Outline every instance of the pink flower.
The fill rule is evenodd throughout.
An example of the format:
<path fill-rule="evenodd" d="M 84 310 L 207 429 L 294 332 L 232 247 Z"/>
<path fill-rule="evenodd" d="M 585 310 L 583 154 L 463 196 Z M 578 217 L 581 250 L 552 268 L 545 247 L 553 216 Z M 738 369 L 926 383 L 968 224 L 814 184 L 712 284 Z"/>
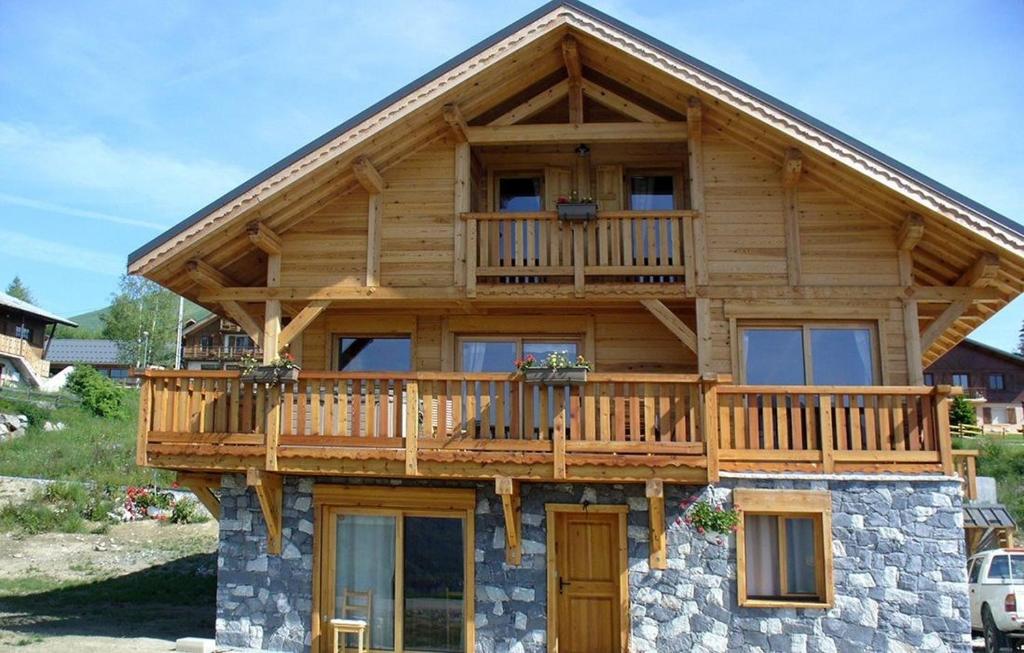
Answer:
<path fill-rule="evenodd" d="M 685 519 L 685 523 L 688 525 L 692 525 L 692 519 L 688 517 Z"/>
<path fill-rule="evenodd" d="M 677 526 L 682 524 L 682 520 L 679 516 L 675 519 L 675 523 Z"/>
<path fill-rule="evenodd" d="M 738 531 L 738 527 L 737 525 L 733 525 L 730 530 L 735 533 L 736 532 Z"/>
<path fill-rule="evenodd" d="M 699 534 L 704 534 L 705 530 L 703 527 L 698 527 L 697 530 Z"/>

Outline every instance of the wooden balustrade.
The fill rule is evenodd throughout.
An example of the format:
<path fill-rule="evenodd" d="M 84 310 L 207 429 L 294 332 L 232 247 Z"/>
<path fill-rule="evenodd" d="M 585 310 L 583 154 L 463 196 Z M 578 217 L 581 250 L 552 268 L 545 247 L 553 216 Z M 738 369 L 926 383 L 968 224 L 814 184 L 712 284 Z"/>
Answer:
<path fill-rule="evenodd" d="M 572 283 L 580 293 L 587 282 L 682 283 L 688 270 L 693 271 L 693 221 L 697 213 L 685 210 L 661 211 L 600 211 L 595 220 L 570 222 L 557 219 L 557 212 L 464 213 L 461 217 L 467 221 L 467 291 L 472 295 L 480 282 L 513 284 Z"/>
<path fill-rule="evenodd" d="M 380 473 L 418 473 L 420 461 L 440 459 L 472 465 L 489 461 L 538 474 L 536 465 L 554 465 L 546 478 L 565 478 L 578 465 L 633 465 L 629 473 L 614 478 L 650 476 L 658 465 L 698 470 L 706 481 L 722 470 L 865 471 L 954 471 L 947 411 L 949 388 L 837 386 L 738 386 L 692 375 L 591 373 L 585 385 L 531 385 L 510 374 L 420 372 L 416 373 L 359 373 L 303 372 L 295 383 L 259 384 L 240 382 L 238 372 L 148 371 L 143 376 L 139 450 L 185 466 L 182 456 L 216 455 L 220 461 L 238 457 L 236 464 L 278 470 L 278 457 L 405 461 L 402 471 L 382 466 Z M 191 461 L 188 468 L 204 469 L 202 462 Z"/>

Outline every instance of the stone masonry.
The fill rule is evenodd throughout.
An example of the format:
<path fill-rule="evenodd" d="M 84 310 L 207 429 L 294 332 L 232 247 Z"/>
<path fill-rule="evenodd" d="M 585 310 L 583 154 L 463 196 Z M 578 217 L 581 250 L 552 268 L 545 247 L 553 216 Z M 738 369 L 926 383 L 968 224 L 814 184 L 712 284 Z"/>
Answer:
<path fill-rule="evenodd" d="M 539 653 L 546 650 L 546 503 L 628 504 L 631 650 L 639 652 L 726 651 L 892 651 L 970 651 L 960 482 L 952 480 L 803 480 L 743 478 L 724 481 L 715 491 L 728 502 L 733 487 L 832 490 L 835 605 L 830 610 L 741 608 L 736 605 L 736 561 L 734 537 L 721 544 L 674 522 L 682 515 L 681 500 L 706 490 L 665 485 L 668 531 L 668 570 L 651 570 L 648 566 L 647 506 L 643 485 L 522 484 L 523 557 L 519 567 L 505 565 L 502 508 L 491 484 L 465 485 L 477 489 L 475 558 L 476 570 L 476 651 L 483 653 Z M 243 477 L 225 477 L 223 489 L 216 639 L 221 646 L 273 651 L 308 651 L 312 579 L 312 479 L 288 479 L 284 489 L 283 556 L 266 556 L 264 523 L 255 496 L 245 488 Z"/>

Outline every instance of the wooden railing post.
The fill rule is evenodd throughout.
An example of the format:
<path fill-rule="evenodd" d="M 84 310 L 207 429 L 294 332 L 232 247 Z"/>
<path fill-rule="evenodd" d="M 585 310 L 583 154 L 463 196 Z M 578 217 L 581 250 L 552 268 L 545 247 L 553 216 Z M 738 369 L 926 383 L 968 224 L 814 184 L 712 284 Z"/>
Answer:
<path fill-rule="evenodd" d="M 584 296 L 584 286 L 585 282 L 584 277 L 584 227 L 582 223 L 576 222 L 572 224 L 572 251 L 574 278 L 574 290 L 576 298 Z"/>
<path fill-rule="evenodd" d="M 703 373 L 702 378 L 703 404 L 702 409 L 702 426 L 707 464 L 708 482 L 713 483 L 718 482 L 720 473 L 719 448 L 720 435 L 718 431 L 718 397 L 717 388 L 718 378 L 716 373 Z"/>
<path fill-rule="evenodd" d="M 269 471 L 276 471 L 278 467 L 277 453 L 281 426 L 281 393 L 279 384 L 275 383 L 270 386 L 268 394 L 268 403 L 265 414 L 265 468 Z"/>
<path fill-rule="evenodd" d="M 140 466 L 147 466 L 148 462 L 147 450 L 148 444 L 148 437 L 151 423 L 152 401 L 152 380 L 144 375 L 140 381 L 137 432 L 137 442 L 136 463 Z"/>
<path fill-rule="evenodd" d="M 935 389 L 939 399 L 935 402 L 936 418 L 936 441 L 938 446 L 943 473 L 951 477 L 954 473 L 952 443 L 949 420 L 950 397 L 962 394 L 962 388 L 946 385 L 940 385 Z"/>
<path fill-rule="evenodd" d="M 470 218 L 465 221 L 465 246 L 464 244 L 466 266 L 465 271 L 466 289 L 467 297 L 476 297 L 477 273 L 477 241 L 478 237 L 477 222 L 476 218 Z M 461 221 L 461 217 L 457 217 L 457 220 Z"/>
<path fill-rule="evenodd" d="M 560 403 L 554 419 L 553 447 L 554 467 L 554 479 L 565 479 L 567 474 L 566 469 L 566 446 L 565 417 L 566 411 L 564 403 Z M 546 387 L 542 386 L 541 391 L 546 391 Z M 561 387 L 555 390 L 560 391 Z"/>
<path fill-rule="evenodd" d="M 405 470 L 407 475 L 418 475 L 418 449 L 419 427 L 419 400 L 418 381 L 411 380 L 406 383 L 406 414 L 405 437 Z"/>
<path fill-rule="evenodd" d="M 833 423 L 832 399 L 830 395 L 820 395 L 819 400 L 819 440 L 821 448 L 822 464 L 824 473 L 833 473 L 835 469 L 834 456 Z"/>

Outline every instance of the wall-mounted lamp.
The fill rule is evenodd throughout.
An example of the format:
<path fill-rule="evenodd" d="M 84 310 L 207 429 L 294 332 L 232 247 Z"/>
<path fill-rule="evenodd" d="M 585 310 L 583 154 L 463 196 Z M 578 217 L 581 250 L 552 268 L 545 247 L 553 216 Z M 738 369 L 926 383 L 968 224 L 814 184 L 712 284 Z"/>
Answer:
<path fill-rule="evenodd" d="M 590 149 L 588 145 L 584 144 L 580 144 L 575 150 L 576 154 L 581 157 L 587 157 L 590 153 Z"/>

